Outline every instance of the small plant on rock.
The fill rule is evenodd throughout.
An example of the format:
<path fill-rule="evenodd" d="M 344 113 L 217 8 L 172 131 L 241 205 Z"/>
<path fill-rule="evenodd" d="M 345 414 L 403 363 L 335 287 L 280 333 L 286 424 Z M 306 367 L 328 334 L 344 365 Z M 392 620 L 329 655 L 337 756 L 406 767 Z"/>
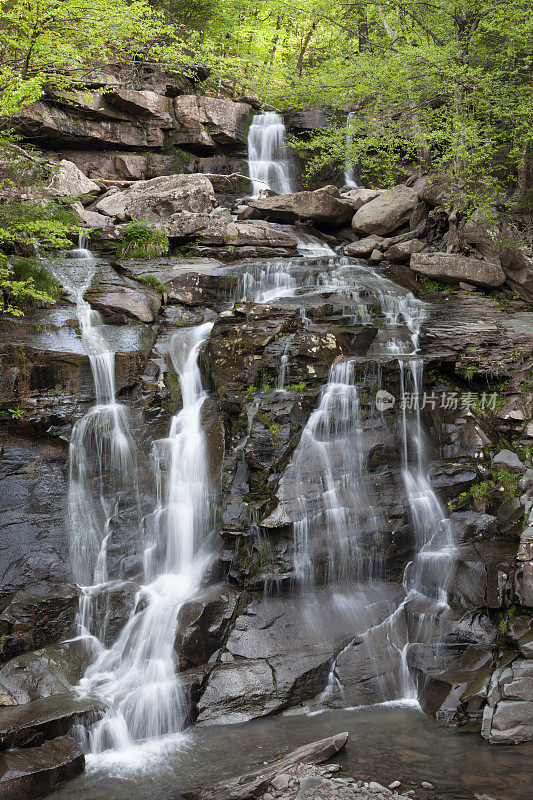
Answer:
<path fill-rule="evenodd" d="M 139 259 L 159 257 L 169 252 L 169 240 L 165 233 L 150 226 L 147 221 L 132 220 L 126 227 L 122 238 L 117 247 L 117 256 L 124 258 L 139 258 Z"/>

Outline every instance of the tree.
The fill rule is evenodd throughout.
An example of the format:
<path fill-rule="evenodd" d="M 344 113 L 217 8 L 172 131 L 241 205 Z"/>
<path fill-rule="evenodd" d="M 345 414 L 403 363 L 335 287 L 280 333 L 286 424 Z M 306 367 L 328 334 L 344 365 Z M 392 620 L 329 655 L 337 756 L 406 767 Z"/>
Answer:
<path fill-rule="evenodd" d="M 91 76 L 107 61 L 111 59 L 127 62 L 144 59 L 170 64 L 190 64 L 190 48 L 194 43 L 194 36 L 188 33 L 187 52 L 183 29 L 166 21 L 164 13 L 155 9 L 145 0 L 13 0 L 0 0 L 0 118 L 6 119 L 40 98 L 45 90 L 72 89 L 86 86 Z"/>

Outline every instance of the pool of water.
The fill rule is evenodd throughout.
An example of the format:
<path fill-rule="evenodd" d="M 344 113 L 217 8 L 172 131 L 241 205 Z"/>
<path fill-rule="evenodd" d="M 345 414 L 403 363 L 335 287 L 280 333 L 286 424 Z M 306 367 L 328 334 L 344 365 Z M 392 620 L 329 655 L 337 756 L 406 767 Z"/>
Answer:
<path fill-rule="evenodd" d="M 383 705 L 343 711 L 329 711 L 312 716 L 292 714 L 263 719 L 240 725 L 197 727 L 180 743 L 179 750 L 157 755 L 141 769 L 135 769 L 130 758 L 129 765 L 91 764 L 85 774 L 51 795 L 52 800 L 178 800 L 182 791 L 226 777 L 240 774 L 303 744 L 343 731 L 351 732 L 347 747 L 334 760 L 342 766 L 345 773 L 365 780 L 374 779 L 386 785 L 396 779 L 402 781 L 402 789 L 415 789 L 417 797 L 457 800 L 474 800 L 475 794 L 486 794 L 498 800 L 530 800 L 533 796 L 533 744 L 505 747 L 486 744 L 478 733 L 446 727 L 409 706 Z M 434 784 L 434 790 L 421 789 L 422 780 Z"/>

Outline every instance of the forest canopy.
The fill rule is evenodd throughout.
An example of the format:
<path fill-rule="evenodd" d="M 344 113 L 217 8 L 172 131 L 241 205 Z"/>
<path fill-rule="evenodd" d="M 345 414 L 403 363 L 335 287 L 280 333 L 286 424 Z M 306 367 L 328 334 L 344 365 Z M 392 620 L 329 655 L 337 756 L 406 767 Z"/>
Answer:
<path fill-rule="evenodd" d="M 1 115 L 5 120 L 52 88 L 70 89 L 83 83 L 102 62 L 110 58 L 132 62 L 144 59 L 185 69 L 203 64 L 212 70 L 206 89 L 211 93 L 252 93 L 280 108 L 317 104 L 323 105 L 330 125 L 299 144 L 309 172 L 345 158 L 347 113 L 353 111 L 350 160 L 360 165 L 368 181 L 393 183 L 400 163 L 408 162 L 450 174 L 457 194 L 474 198 L 477 204 L 490 204 L 512 174 L 519 170 L 531 146 L 533 113 L 532 74 L 533 13 L 530 0 L 432 0 L 428 2 L 317 0 L 159 0 L 68 0 L 1 0 L 0 55 Z"/>

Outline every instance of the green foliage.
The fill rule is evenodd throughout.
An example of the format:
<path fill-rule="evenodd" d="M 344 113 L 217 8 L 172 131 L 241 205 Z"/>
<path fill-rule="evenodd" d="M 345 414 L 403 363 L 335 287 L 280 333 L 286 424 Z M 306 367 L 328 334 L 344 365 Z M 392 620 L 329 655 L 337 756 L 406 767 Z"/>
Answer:
<path fill-rule="evenodd" d="M 54 303 L 58 295 L 58 285 L 52 277 L 43 266 L 27 260 L 20 260 L 13 266 L 8 263 L 5 255 L 0 254 L 0 313 L 22 316 L 24 307 L 36 303 L 45 303 L 50 304 Z"/>
<path fill-rule="evenodd" d="M 194 48 L 199 38 L 192 31 L 182 32 L 181 26 L 167 20 L 163 11 L 155 9 L 145 0 L 0 0 L 0 83 L 2 90 L 0 97 L 0 117 L 8 118 L 40 98 L 46 90 L 65 91 L 74 90 L 83 85 L 99 65 L 110 58 L 130 64 L 133 78 L 136 66 L 147 60 L 168 64 L 186 65 L 192 60 L 184 48 Z"/>
<path fill-rule="evenodd" d="M 153 228 L 145 221 L 133 220 L 126 227 L 122 238 L 117 246 L 117 256 L 125 258 L 136 258 L 143 259 L 156 257 L 168 253 L 169 249 L 169 240 L 165 233 Z"/>
<path fill-rule="evenodd" d="M 169 292 L 169 287 L 165 284 L 158 280 L 157 276 L 148 274 L 144 275 L 137 276 L 137 280 L 156 289 L 163 294 Z M 188 323 L 178 321 L 174 324 L 183 326 Z"/>
<path fill-rule="evenodd" d="M 365 182 L 387 186 L 405 174 L 405 161 L 451 176 L 450 200 L 467 210 L 500 201 L 510 172 L 516 169 L 532 140 L 533 95 L 530 88 L 533 21 L 530 4 L 517 0 L 412 0 L 385 0 L 379 3 L 342 0 L 213 0 L 205 37 L 214 67 L 209 86 L 212 92 L 251 90 L 281 109 L 315 103 L 328 107 L 329 126 L 295 142 L 311 174 L 317 174 L 325 165 L 340 172 L 346 158 L 347 110 L 353 111 L 349 161 L 359 167 Z"/>
<path fill-rule="evenodd" d="M 304 391 L 307 387 L 306 383 L 304 381 L 300 381 L 292 384 L 288 384 L 285 388 L 288 390 L 297 391 Z"/>
<path fill-rule="evenodd" d="M 429 278 L 427 275 L 418 275 L 418 282 L 421 286 L 420 290 L 420 294 L 430 294 L 445 291 L 456 291 L 457 287 L 456 285 Z"/>
<path fill-rule="evenodd" d="M 79 221 L 76 215 L 62 204 L 55 202 L 50 202 L 43 206 L 27 202 L 13 201 L 0 205 L 0 249 L 9 252 L 19 252 L 26 253 L 37 245 L 41 248 L 48 249 L 65 249 L 73 246 L 69 236 L 78 232 L 79 228 Z"/>
<path fill-rule="evenodd" d="M 17 407 L 13 409 L 8 409 L 8 412 L 12 419 L 17 419 L 15 420 L 21 419 L 23 415 L 23 411 L 21 408 Z"/>

